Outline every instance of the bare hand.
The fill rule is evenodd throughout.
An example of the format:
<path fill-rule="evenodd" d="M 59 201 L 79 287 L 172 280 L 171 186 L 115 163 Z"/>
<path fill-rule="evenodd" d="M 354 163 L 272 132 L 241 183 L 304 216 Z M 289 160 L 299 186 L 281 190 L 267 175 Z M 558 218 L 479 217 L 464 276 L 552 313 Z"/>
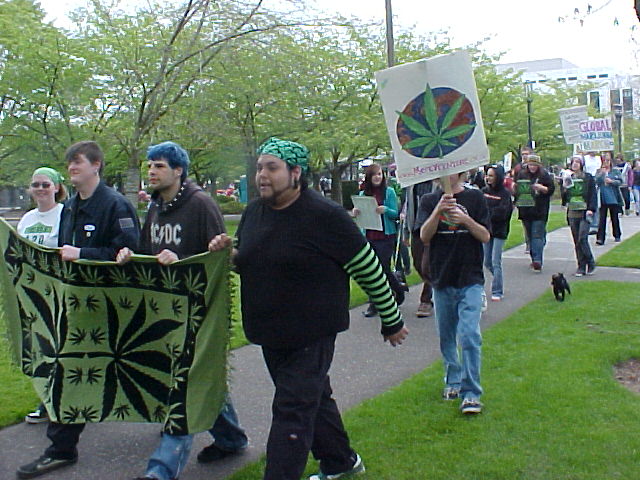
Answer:
<path fill-rule="evenodd" d="M 116 262 L 120 265 L 122 265 L 128 262 L 131 258 L 134 253 L 134 252 L 127 247 L 123 247 L 118 253 L 116 257 Z"/>
<path fill-rule="evenodd" d="M 176 253 L 168 249 L 163 249 L 156 257 L 159 263 L 166 266 L 179 260 L 179 258 Z"/>
<path fill-rule="evenodd" d="M 212 252 L 219 251 L 229 247 L 232 243 L 232 239 L 228 235 L 223 233 L 214 237 L 208 244 L 208 250 Z"/>
<path fill-rule="evenodd" d="M 443 194 L 436 206 L 436 211 L 440 214 L 448 213 L 450 211 L 457 208 L 456 200 L 452 194 Z"/>
<path fill-rule="evenodd" d="M 605 181 L 604 179 L 605 184 L 612 184 L 613 182 L 613 180 L 611 178 L 607 177 L 605 177 Z"/>
<path fill-rule="evenodd" d="M 381 205 L 377 207 L 375 211 L 378 214 L 384 214 L 385 210 L 386 212 L 386 207 L 383 205 Z"/>
<path fill-rule="evenodd" d="M 80 248 L 69 245 L 65 245 L 60 248 L 59 252 L 62 260 L 67 261 L 72 261 L 76 260 L 80 258 Z"/>
<path fill-rule="evenodd" d="M 353 208 L 352 211 L 352 216 L 355 217 L 356 217 L 361 213 L 359 209 L 355 208 Z"/>
<path fill-rule="evenodd" d="M 388 336 L 384 336 L 384 342 L 390 341 L 388 342 L 394 347 L 401 345 L 408 335 L 409 333 L 408 329 L 404 325 L 403 328 L 394 334 Z"/>
<path fill-rule="evenodd" d="M 456 208 L 450 210 L 447 214 L 448 219 L 452 222 L 459 225 L 466 225 L 466 223 L 470 217 L 465 213 L 458 207 L 454 207 Z"/>

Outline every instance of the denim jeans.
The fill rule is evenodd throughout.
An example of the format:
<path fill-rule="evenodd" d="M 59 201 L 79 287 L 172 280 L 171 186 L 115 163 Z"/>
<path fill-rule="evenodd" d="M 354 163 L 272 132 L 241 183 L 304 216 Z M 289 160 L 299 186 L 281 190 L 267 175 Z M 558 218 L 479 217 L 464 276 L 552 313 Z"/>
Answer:
<path fill-rule="evenodd" d="M 433 294 L 436 318 L 440 340 L 440 347 L 443 358 L 445 370 L 445 382 L 446 386 L 459 389 L 461 398 L 479 399 L 482 393 L 482 389 L 480 385 L 481 349 L 482 341 L 480 325 L 483 285 L 475 284 L 463 288 L 447 287 L 433 289 Z M 458 350 L 458 342 L 461 350 L 462 361 L 460 362 Z"/>
<path fill-rule="evenodd" d="M 640 186 L 636 186 L 634 185 L 632 189 L 633 196 L 634 202 L 634 207 L 636 215 L 640 214 Z"/>
<path fill-rule="evenodd" d="M 492 273 L 492 296 L 496 296 L 503 297 L 502 254 L 505 239 L 491 237 L 488 243 L 483 244 L 484 252 L 484 265 Z"/>
<path fill-rule="evenodd" d="M 169 480 L 178 478 L 189 457 L 193 440 L 193 434 L 187 435 L 171 435 L 164 432 L 160 444 L 150 457 L 147 468 L 146 475 L 159 480 Z M 248 443 L 247 436 L 239 424 L 236 413 L 229 396 L 227 396 L 225 403 L 213 426 L 209 431 L 214 440 L 214 444 L 223 450 L 232 451 L 237 451 L 246 447 Z"/>
<path fill-rule="evenodd" d="M 543 251 L 546 244 L 546 220 L 523 220 L 524 227 L 525 227 L 530 244 L 530 254 L 532 262 L 539 262 L 542 266 L 543 262 Z"/>
<path fill-rule="evenodd" d="M 579 272 L 585 273 L 588 266 L 591 267 L 595 266 L 595 261 L 589 244 L 588 237 L 589 229 L 591 224 L 585 219 L 583 214 L 583 218 L 567 218 L 574 243 L 577 263 Z"/>

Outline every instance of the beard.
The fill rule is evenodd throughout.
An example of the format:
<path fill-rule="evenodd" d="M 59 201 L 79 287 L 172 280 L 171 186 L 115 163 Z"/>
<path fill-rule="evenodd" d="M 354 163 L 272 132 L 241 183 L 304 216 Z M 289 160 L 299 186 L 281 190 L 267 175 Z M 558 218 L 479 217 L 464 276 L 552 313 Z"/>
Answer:
<path fill-rule="evenodd" d="M 293 178 L 292 172 L 289 172 L 289 181 L 287 186 L 281 189 L 277 190 L 272 188 L 272 192 L 270 195 L 262 197 L 263 201 L 270 206 L 277 206 L 279 200 L 281 196 L 290 190 L 294 190 L 298 188 L 300 184 L 299 178 Z"/>

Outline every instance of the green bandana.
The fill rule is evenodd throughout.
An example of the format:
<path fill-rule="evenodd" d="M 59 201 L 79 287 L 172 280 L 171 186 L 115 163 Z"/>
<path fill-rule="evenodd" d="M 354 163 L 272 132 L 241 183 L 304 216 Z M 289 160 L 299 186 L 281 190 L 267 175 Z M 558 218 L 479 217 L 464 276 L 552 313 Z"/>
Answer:
<path fill-rule="evenodd" d="M 276 156 L 284 161 L 291 167 L 300 166 L 303 172 L 308 172 L 308 167 L 309 151 L 304 145 L 294 142 L 279 139 L 275 137 L 271 137 L 258 148 L 257 153 Z"/>
<path fill-rule="evenodd" d="M 41 167 L 34 171 L 33 175 L 44 175 L 48 177 L 53 183 L 57 185 L 61 183 L 64 179 L 61 174 L 54 169 L 47 167 Z"/>

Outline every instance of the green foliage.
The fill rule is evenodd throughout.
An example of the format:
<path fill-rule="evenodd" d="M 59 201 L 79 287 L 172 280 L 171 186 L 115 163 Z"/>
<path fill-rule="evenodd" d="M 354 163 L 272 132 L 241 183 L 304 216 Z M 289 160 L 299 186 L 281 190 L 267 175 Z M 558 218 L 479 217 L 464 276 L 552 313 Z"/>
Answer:
<path fill-rule="evenodd" d="M 224 214 L 241 214 L 246 206 L 246 205 L 240 202 L 234 200 L 220 205 L 221 212 Z"/>

